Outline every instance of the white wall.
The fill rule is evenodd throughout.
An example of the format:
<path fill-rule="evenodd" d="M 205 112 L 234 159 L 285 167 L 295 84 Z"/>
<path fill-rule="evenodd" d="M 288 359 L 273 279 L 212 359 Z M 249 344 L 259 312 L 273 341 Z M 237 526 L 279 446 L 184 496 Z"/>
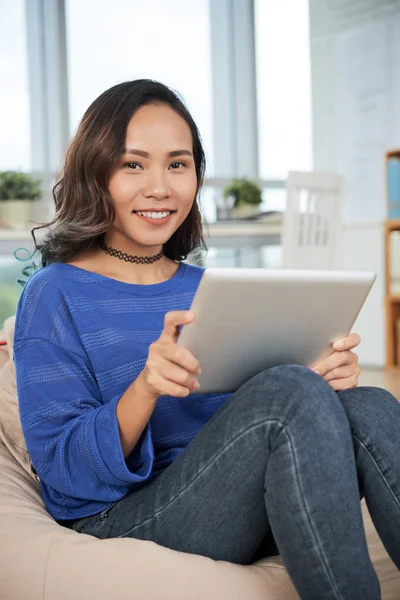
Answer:
<path fill-rule="evenodd" d="M 346 269 L 357 270 L 371 270 L 377 273 L 377 279 L 353 328 L 354 331 L 360 334 L 362 342 L 356 351 L 359 356 L 359 363 L 365 367 L 383 367 L 385 360 L 385 320 L 384 297 L 384 263 L 383 240 L 383 226 L 379 223 L 366 224 L 349 226 L 345 228 L 343 253 Z"/>
<path fill-rule="evenodd" d="M 384 170 L 384 152 L 390 148 L 400 146 L 400 63 L 397 50 L 400 28 L 400 0 L 310 0 L 310 28 L 312 75 L 313 129 L 314 169 L 340 171 L 346 176 L 344 253 L 345 268 L 375 270 L 379 276 L 354 328 L 363 338 L 358 352 L 362 366 L 382 366 L 385 361 L 385 339 L 383 221 L 386 217 L 386 200 Z"/>

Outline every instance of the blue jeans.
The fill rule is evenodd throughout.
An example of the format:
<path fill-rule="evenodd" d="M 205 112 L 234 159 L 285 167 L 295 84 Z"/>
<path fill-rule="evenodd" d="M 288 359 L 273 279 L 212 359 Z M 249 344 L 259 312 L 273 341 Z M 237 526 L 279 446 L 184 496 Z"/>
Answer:
<path fill-rule="evenodd" d="M 384 389 L 369 387 L 351 389 L 337 393 L 319 376 L 301 365 L 285 365 L 266 370 L 245 383 L 209 421 L 174 463 L 147 486 L 126 496 L 112 507 L 98 514 L 75 521 L 72 529 L 101 538 L 128 537 L 152 541 L 169 548 L 246 565 L 262 554 L 280 553 L 300 597 L 309 600 L 379 600 L 380 586 L 368 553 L 359 497 L 364 496 L 378 533 L 395 564 L 400 568 L 400 403 Z"/>

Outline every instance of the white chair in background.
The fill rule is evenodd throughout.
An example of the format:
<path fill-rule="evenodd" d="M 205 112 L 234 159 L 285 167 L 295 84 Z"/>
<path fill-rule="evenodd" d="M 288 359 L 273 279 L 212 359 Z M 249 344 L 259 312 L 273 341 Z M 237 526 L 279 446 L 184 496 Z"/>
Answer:
<path fill-rule="evenodd" d="M 343 178 L 339 174 L 316 172 L 289 172 L 286 184 L 287 204 L 283 219 L 282 244 L 283 256 L 283 268 L 316 269 L 340 269 L 342 264 L 341 258 L 342 238 L 342 218 Z"/>

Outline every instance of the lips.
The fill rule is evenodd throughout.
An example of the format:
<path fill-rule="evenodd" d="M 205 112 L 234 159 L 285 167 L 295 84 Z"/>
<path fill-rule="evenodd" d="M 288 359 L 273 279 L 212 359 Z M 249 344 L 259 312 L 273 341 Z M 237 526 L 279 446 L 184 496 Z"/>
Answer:
<path fill-rule="evenodd" d="M 134 211 L 134 213 L 142 217 L 151 218 L 156 219 L 165 218 L 171 215 L 172 211 L 168 210 L 164 211 L 159 210 L 157 211 L 152 211 L 146 210 L 148 211 Z"/>
<path fill-rule="evenodd" d="M 153 225 L 162 225 L 168 222 L 171 217 L 176 211 L 168 210 L 163 210 L 157 209 L 159 210 L 145 210 L 143 211 L 139 210 L 133 211 L 131 212 L 140 219 L 149 223 Z"/>
<path fill-rule="evenodd" d="M 136 209 L 131 212 L 135 213 L 142 212 L 149 213 L 153 212 L 157 213 L 162 212 L 168 212 L 172 213 L 176 212 L 176 209 L 163 208 L 161 209 L 159 208 L 155 209 L 147 208 L 145 209 Z"/>

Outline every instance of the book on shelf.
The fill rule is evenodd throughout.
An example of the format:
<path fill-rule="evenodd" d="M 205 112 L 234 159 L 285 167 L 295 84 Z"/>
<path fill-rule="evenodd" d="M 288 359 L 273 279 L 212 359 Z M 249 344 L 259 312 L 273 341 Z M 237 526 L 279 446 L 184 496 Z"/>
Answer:
<path fill-rule="evenodd" d="M 396 322 L 396 353 L 395 364 L 400 367 L 400 317 Z"/>
<path fill-rule="evenodd" d="M 400 219 L 400 155 L 397 157 L 393 156 L 388 159 L 387 164 L 388 197 L 388 216 L 389 220 L 396 219 Z"/>

